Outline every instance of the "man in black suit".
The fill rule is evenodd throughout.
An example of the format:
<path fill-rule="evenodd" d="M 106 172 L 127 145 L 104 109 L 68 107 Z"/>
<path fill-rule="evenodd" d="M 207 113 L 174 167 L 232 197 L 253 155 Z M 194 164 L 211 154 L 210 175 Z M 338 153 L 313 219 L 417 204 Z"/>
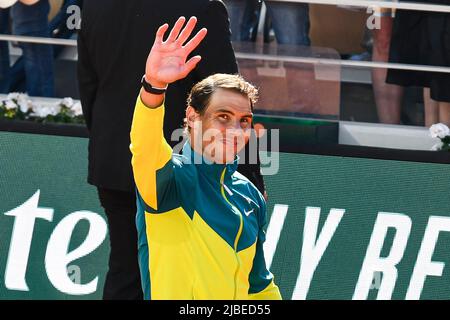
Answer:
<path fill-rule="evenodd" d="M 135 189 L 131 166 L 131 154 L 129 150 L 131 125 L 134 107 L 141 87 L 141 79 L 148 53 L 154 41 L 154 35 L 159 26 L 165 23 L 173 25 L 179 16 L 197 16 L 199 26 L 208 28 L 208 36 L 193 54 L 203 56 L 202 61 L 188 77 L 170 86 L 166 96 L 166 103 L 174 108 L 165 118 L 164 129 L 167 141 L 173 146 L 179 142 L 170 140 L 174 130 L 182 127 L 185 112 L 187 95 L 193 84 L 215 73 L 237 73 L 238 69 L 230 39 L 228 14 L 223 3 L 218 0 L 129 0 L 93 0 L 84 1 L 81 30 L 78 39 L 79 62 L 78 67 L 80 93 L 83 110 L 90 136 L 89 147 L 89 165 L 88 182 L 97 187 L 100 200 L 108 219 L 111 250 L 107 275 L 103 295 L 103 299 L 142 299 L 142 294 L 137 256 L 137 235 L 135 223 L 136 206 Z M 264 184 L 259 171 L 259 165 L 242 165 L 238 170 L 245 175 L 264 193 Z"/>

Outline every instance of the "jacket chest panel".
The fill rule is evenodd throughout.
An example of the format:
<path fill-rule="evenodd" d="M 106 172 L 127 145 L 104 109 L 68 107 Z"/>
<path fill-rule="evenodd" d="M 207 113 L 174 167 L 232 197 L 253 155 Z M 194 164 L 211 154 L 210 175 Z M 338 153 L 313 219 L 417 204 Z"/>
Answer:
<path fill-rule="evenodd" d="M 233 192 L 234 188 L 229 187 L 223 188 L 219 185 L 215 188 L 201 188 L 197 194 L 196 208 L 195 209 L 206 223 L 226 241 L 230 246 L 239 251 L 249 247 L 255 242 L 257 237 L 259 228 L 258 219 L 258 208 L 253 201 L 249 201 L 237 192 Z"/>

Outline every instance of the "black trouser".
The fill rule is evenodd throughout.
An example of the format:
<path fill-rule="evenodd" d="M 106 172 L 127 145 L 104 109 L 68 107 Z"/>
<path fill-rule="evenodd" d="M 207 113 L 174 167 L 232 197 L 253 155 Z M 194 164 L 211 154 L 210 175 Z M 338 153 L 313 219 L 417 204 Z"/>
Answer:
<path fill-rule="evenodd" d="M 98 189 L 99 199 L 108 219 L 110 246 L 109 269 L 107 273 L 103 294 L 103 300 L 142 300 L 143 298 L 138 260 L 137 239 L 137 231 L 135 222 L 136 210 L 136 198 L 135 193 L 99 188 Z"/>

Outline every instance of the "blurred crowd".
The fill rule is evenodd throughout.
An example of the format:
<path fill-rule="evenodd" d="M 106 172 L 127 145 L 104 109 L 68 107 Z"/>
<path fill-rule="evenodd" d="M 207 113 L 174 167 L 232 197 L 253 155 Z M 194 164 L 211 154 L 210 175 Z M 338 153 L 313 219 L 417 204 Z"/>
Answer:
<path fill-rule="evenodd" d="M 51 97 L 55 96 L 54 60 L 62 51 L 64 47 L 30 43 L 12 43 L 22 49 L 22 56 L 16 61 L 10 61 L 10 54 L 8 42 L 0 41 L 0 93 L 19 92 L 26 92 L 32 96 Z M 49 21 L 50 5 L 49 0 L 28 1 L 20 0 L 9 7 L 0 9 L 0 34 L 11 34 L 19 36 L 30 36 L 34 37 L 68 39 L 72 37 L 76 30 L 67 29 L 67 21 L 68 17 L 67 8 L 72 5 L 82 6 L 82 0 L 64 0 L 58 12 Z"/>
<path fill-rule="evenodd" d="M 378 19 L 378 26 L 372 30 L 365 27 L 364 53 L 349 56 L 350 60 L 386 62 L 443 67 L 450 67 L 450 14 L 429 12 L 400 10 L 396 12 L 390 9 L 381 9 L 372 15 Z M 241 42 L 255 42 L 259 33 L 265 43 L 275 42 L 279 45 L 293 45 L 301 47 L 314 47 L 310 32 L 310 4 L 294 2 L 260 0 L 223 0 L 227 8 L 230 21 L 231 39 L 234 43 Z M 443 72 L 414 71 L 394 69 L 373 68 L 371 72 L 371 81 L 379 122 L 391 124 L 402 124 L 401 111 L 406 87 L 423 88 L 423 123 L 427 126 L 439 122 L 450 124 L 450 74 Z M 27 43 L 13 44 L 22 48 L 23 56 L 11 65 L 7 42 L 0 40 L 0 94 L 15 91 L 27 92 L 30 96 L 42 96 L 51 97 L 55 94 L 53 62 L 64 47 Z M 82 0 L 64 0 L 59 12 L 49 21 L 50 0 L 41 0 L 32 5 L 25 4 L 26 0 L 19 0 L 12 7 L 0 10 L 0 34 L 11 34 L 23 36 L 50 37 L 67 39 L 73 37 L 77 30 L 69 30 L 66 26 L 67 8 L 72 5 L 82 6 Z M 437 4 L 449 4 L 448 0 L 421 0 L 422 3 Z M 265 20 L 261 19 L 262 6 L 264 2 L 266 9 Z M 359 10 L 366 11 L 367 7 Z"/>
<path fill-rule="evenodd" d="M 366 27 L 363 44 L 366 50 L 363 54 L 354 55 L 349 58 L 355 60 L 367 60 L 405 64 L 444 67 L 450 67 L 450 14 L 429 12 L 383 9 L 369 11 L 378 21 L 374 24 L 374 28 L 370 30 Z M 450 125 L 450 74 L 446 73 L 377 68 L 372 68 L 372 85 L 379 121 L 388 124 L 401 124 L 401 113 L 404 88 L 412 86 L 423 88 L 424 124 L 430 127 L 433 123 L 442 122 Z M 270 34 L 272 30 L 278 44 L 283 44 L 305 46 L 311 45 L 310 34 L 310 28 L 309 5 L 304 3 L 270 1 L 264 0 L 267 10 L 267 15 L 264 26 L 264 42 L 271 42 Z M 231 23 L 232 37 L 233 41 L 255 41 L 261 10 L 262 2 L 257 0 L 223 0 L 228 7 Z M 439 4 L 450 4 L 447 0 L 421 0 L 420 3 Z M 360 11 L 367 11 L 363 7 Z M 355 6 L 348 9 L 354 10 Z"/>

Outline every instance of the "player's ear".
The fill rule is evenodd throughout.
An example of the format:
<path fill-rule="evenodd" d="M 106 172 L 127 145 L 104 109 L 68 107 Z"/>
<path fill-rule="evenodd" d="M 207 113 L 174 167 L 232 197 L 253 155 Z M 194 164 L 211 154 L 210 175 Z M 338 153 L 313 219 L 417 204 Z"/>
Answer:
<path fill-rule="evenodd" d="M 188 106 L 186 110 L 186 123 L 188 128 L 192 128 L 194 127 L 194 123 L 199 120 L 200 116 L 200 115 L 192 106 Z"/>

